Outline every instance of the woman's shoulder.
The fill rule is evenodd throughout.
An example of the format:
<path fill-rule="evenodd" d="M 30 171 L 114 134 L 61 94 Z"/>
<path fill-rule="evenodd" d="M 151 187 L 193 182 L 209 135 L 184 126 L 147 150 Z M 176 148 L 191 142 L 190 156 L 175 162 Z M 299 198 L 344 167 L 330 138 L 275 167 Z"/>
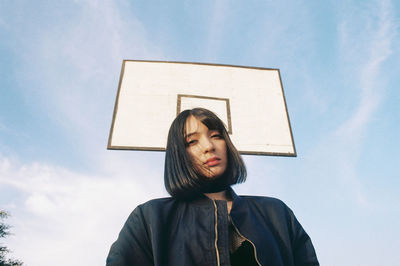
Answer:
<path fill-rule="evenodd" d="M 147 201 L 136 206 L 130 213 L 127 220 L 127 223 L 140 222 L 140 223 L 145 222 L 145 224 L 148 220 L 167 215 L 173 206 L 176 201 L 175 199 L 168 197 L 163 198 L 158 198 Z"/>
<path fill-rule="evenodd" d="M 274 197 L 260 196 L 241 195 L 239 197 L 244 200 L 248 202 L 260 203 L 265 204 L 276 206 L 280 206 L 282 207 L 287 205 L 280 199 Z"/>
<path fill-rule="evenodd" d="M 164 198 L 160 198 L 152 199 L 148 201 L 138 205 L 136 209 L 146 210 L 151 209 L 162 209 L 168 206 L 168 205 L 172 205 L 176 203 L 176 201 L 174 198 L 170 197 L 166 197 Z"/>
<path fill-rule="evenodd" d="M 255 207 L 260 210 L 267 212 L 292 213 L 291 209 L 281 200 L 277 198 L 264 196 L 249 196 L 245 195 L 239 197 L 251 206 Z"/>

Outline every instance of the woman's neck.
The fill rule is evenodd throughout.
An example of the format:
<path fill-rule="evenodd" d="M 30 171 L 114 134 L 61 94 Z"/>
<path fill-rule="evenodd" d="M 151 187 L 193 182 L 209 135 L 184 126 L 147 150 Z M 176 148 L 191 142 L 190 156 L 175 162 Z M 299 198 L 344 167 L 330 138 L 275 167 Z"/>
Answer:
<path fill-rule="evenodd" d="M 204 193 L 204 195 L 213 200 L 220 200 L 231 201 L 231 199 L 226 190 L 222 191 L 213 193 Z"/>

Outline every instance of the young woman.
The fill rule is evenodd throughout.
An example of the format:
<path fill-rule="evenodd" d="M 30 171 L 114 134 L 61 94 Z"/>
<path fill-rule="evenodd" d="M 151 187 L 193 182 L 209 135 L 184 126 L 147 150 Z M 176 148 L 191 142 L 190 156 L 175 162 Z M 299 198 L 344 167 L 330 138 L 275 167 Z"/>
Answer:
<path fill-rule="evenodd" d="M 181 112 L 173 122 L 169 132 L 166 153 L 164 178 L 166 189 L 172 197 L 152 200 L 139 206 L 132 212 L 121 231 L 117 240 L 111 247 L 107 260 L 107 265 L 217 265 L 319 265 L 311 240 L 288 207 L 280 200 L 266 197 L 246 196 L 237 196 L 229 186 L 246 181 L 246 169 L 241 157 L 233 145 L 221 120 L 213 112 L 200 108 Z"/>

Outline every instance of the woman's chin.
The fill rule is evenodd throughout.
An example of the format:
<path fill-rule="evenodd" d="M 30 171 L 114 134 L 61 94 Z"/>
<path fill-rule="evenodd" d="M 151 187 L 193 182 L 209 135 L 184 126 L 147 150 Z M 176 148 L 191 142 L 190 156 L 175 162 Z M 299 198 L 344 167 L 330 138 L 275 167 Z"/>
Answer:
<path fill-rule="evenodd" d="M 215 169 L 209 169 L 201 171 L 201 174 L 204 178 L 212 180 L 213 179 L 217 179 L 222 176 L 223 176 L 224 172 L 217 168 Z"/>
<path fill-rule="evenodd" d="M 206 173 L 208 174 L 203 174 L 204 178 L 208 180 L 211 180 L 220 178 L 222 175 L 223 174 Z"/>

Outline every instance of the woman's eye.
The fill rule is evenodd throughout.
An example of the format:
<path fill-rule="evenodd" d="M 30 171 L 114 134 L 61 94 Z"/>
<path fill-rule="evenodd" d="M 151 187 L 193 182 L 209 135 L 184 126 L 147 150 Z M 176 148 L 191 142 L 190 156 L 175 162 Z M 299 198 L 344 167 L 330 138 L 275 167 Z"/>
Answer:
<path fill-rule="evenodd" d="M 196 140 L 189 140 L 187 143 L 187 145 L 192 145 L 196 143 L 198 141 Z"/>
<path fill-rule="evenodd" d="M 214 134 L 210 136 L 213 138 L 222 138 L 222 135 L 220 134 Z"/>

